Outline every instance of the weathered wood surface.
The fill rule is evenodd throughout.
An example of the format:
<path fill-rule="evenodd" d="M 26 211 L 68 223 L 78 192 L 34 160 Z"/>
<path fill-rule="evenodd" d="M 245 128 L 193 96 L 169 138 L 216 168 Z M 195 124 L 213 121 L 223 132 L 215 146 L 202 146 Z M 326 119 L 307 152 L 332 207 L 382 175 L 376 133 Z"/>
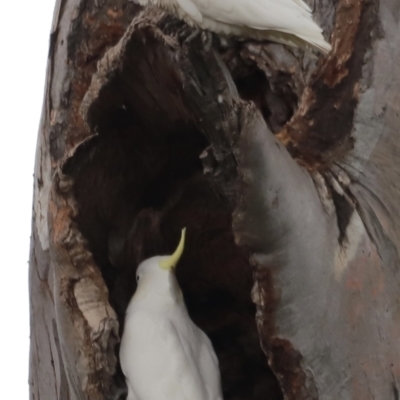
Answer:
<path fill-rule="evenodd" d="M 31 399 L 96 399 L 124 397 L 124 384 L 116 356 L 125 307 L 135 288 L 134 269 L 144 257 L 173 249 L 181 226 L 188 226 L 188 246 L 177 273 L 192 317 L 211 337 L 220 361 L 225 399 L 307 399 L 340 400 L 398 399 L 400 382 L 399 214 L 399 157 L 400 29 L 399 25 L 400 5 L 395 0 L 318 2 L 315 15 L 331 35 L 333 53 L 325 59 L 313 60 L 298 51 L 271 44 L 216 42 L 209 51 L 199 38 L 189 44 L 182 44 L 183 27 L 152 9 L 140 15 L 135 5 L 121 1 L 90 1 L 68 0 L 57 2 L 50 51 L 47 86 L 37 152 L 30 278 L 31 302 Z"/>

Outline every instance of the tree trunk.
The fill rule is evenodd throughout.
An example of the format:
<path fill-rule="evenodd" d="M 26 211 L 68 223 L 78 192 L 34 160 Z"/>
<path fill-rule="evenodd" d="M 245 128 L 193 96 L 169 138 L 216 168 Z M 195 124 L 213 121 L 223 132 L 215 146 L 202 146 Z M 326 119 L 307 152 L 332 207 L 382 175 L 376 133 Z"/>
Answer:
<path fill-rule="evenodd" d="M 315 17 L 333 43 L 333 51 L 324 59 L 276 44 L 238 41 L 213 37 L 212 45 L 204 34 L 185 42 L 190 30 L 186 25 L 155 9 L 141 10 L 133 3 L 121 0 L 58 0 L 53 24 L 45 98 L 37 151 L 30 270 L 31 326 L 30 383 L 31 399 L 125 399 L 126 387 L 117 356 L 125 309 L 135 289 L 135 270 L 141 259 L 173 250 L 182 227 L 187 226 L 188 240 L 177 274 L 192 319 L 210 336 L 219 359 L 225 400 L 370 400 L 398 400 L 400 387 L 400 260 L 400 217 L 397 211 L 400 200 L 400 139 L 398 133 L 400 105 L 400 5 L 397 0 L 322 0 L 316 3 Z"/>

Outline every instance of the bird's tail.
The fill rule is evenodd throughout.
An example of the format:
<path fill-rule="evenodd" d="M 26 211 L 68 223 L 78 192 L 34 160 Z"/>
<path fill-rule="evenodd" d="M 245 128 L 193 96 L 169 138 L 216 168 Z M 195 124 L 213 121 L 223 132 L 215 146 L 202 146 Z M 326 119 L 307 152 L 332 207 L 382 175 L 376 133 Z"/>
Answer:
<path fill-rule="evenodd" d="M 324 54 L 328 54 L 332 47 L 324 38 L 322 34 L 310 36 L 302 35 L 296 35 L 278 31 L 267 30 L 263 31 L 259 30 L 252 33 L 252 37 L 257 36 L 256 39 L 261 40 L 269 40 L 278 43 L 307 50 L 315 49 Z"/>

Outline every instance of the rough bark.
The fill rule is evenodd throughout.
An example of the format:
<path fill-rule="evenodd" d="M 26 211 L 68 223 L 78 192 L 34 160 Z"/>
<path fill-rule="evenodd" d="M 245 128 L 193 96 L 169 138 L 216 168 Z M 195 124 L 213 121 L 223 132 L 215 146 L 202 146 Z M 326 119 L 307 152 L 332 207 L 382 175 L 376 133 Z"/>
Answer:
<path fill-rule="evenodd" d="M 398 131 L 400 104 L 400 6 L 396 0 L 324 0 L 316 3 L 316 19 L 325 27 L 334 49 L 328 57 L 316 59 L 303 52 L 274 44 L 213 39 L 211 49 L 202 36 L 186 44 L 187 26 L 153 9 L 141 12 L 137 6 L 123 0 L 59 0 L 56 6 L 50 49 L 47 84 L 37 151 L 30 273 L 31 323 L 31 399 L 125 399 L 125 383 L 116 358 L 125 308 L 135 289 L 135 268 L 143 258 L 172 250 L 183 226 L 188 228 L 187 247 L 177 272 L 192 319 L 210 336 L 219 358 L 225 399 L 399 400 L 400 370 L 400 310 L 399 271 L 400 219 L 398 215 L 400 170 L 396 162 L 400 154 Z"/>

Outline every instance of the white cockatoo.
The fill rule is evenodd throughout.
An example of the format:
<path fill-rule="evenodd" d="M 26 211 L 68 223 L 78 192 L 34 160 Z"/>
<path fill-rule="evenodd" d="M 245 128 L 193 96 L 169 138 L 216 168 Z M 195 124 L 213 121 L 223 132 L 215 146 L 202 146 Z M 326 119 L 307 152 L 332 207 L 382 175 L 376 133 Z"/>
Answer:
<path fill-rule="evenodd" d="M 303 46 L 304 42 L 324 53 L 330 52 L 331 46 L 325 40 L 319 27 L 312 19 L 312 12 L 309 6 L 302 0 L 135 0 L 142 6 L 152 5 L 157 6 L 185 21 L 192 26 L 222 34 L 252 38 L 258 40 L 268 40 L 296 46 Z"/>
<path fill-rule="evenodd" d="M 142 262 L 136 271 L 137 288 L 127 308 L 125 319 L 125 324 L 120 347 L 120 361 L 128 388 L 128 400 L 222 400 L 222 396 L 218 361 L 210 341 L 206 335 L 193 323 L 188 314 L 180 288 L 175 275 L 174 269 L 184 249 L 185 231 L 183 229 L 180 243 L 172 256 L 156 256 Z"/>

